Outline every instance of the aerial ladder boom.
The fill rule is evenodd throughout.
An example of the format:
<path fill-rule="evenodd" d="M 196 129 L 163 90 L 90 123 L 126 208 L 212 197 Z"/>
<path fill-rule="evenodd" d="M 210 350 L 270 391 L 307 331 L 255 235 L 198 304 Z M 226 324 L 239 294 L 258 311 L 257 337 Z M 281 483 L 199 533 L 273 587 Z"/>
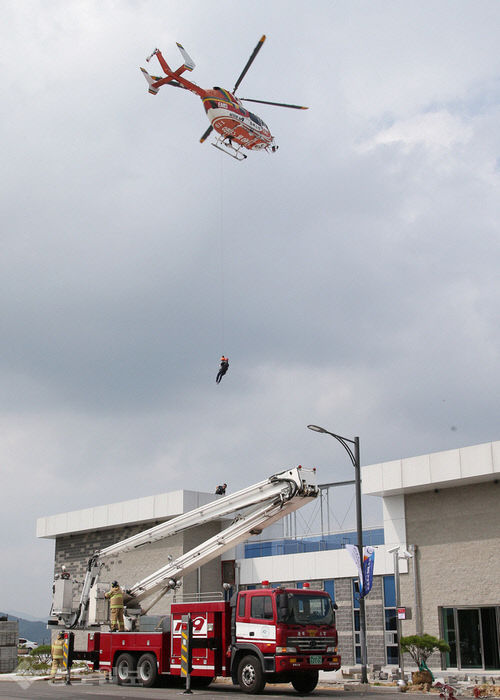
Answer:
<path fill-rule="evenodd" d="M 51 614 L 71 627 L 84 626 L 88 621 L 88 609 L 91 590 L 96 587 L 104 558 L 113 555 L 122 554 L 166 538 L 190 528 L 223 518 L 232 513 L 238 513 L 232 524 L 224 530 L 135 584 L 129 591 L 137 603 L 159 592 L 157 600 L 169 590 L 176 587 L 181 577 L 208 562 L 253 534 L 258 534 L 265 528 L 317 497 L 319 492 L 315 478 L 315 470 L 305 469 L 300 466 L 274 475 L 254 485 L 219 499 L 95 552 L 89 560 L 77 610 L 70 612 L 57 609 L 54 601 Z"/>
<path fill-rule="evenodd" d="M 178 579 L 212 560 L 237 544 L 248 539 L 249 536 L 259 534 L 265 528 L 314 499 L 318 492 L 311 491 L 308 495 L 303 492 L 288 499 L 282 498 L 282 494 L 277 495 L 270 503 L 262 504 L 246 513 L 221 532 L 186 553 L 131 587 L 130 592 L 138 602 L 160 590 L 164 591 L 176 587 Z"/>
<path fill-rule="evenodd" d="M 316 488 L 315 482 L 311 482 L 312 470 L 297 467 L 272 476 L 258 483 L 181 515 L 105 548 L 94 554 L 101 559 L 107 556 L 124 553 L 166 538 L 179 533 L 194 526 L 198 526 L 252 506 L 269 501 L 282 493 L 283 489 L 289 485 L 292 490 L 302 494 L 308 488 Z"/>

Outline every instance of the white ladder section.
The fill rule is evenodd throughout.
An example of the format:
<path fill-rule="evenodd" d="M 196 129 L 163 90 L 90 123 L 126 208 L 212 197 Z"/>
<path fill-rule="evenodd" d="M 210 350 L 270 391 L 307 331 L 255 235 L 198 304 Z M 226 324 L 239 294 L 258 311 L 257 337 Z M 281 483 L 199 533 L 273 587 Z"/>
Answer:
<path fill-rule="evenodd" d="M 305 495 L 305 491 L 313 489 L 316 493 L 317 489 L 314 477 L 315 470 L 298 467 L 272 476 L 256 484 L 224 497 L 137 534 L 101 550 L 98 554 L 99 558 L 130 551 L 176 534 L 192 527 L 204 524 L 240 510 L 262 503 L 267 502 L 282 494 L 291 498 L 296 492 L 301 496 Z"/>

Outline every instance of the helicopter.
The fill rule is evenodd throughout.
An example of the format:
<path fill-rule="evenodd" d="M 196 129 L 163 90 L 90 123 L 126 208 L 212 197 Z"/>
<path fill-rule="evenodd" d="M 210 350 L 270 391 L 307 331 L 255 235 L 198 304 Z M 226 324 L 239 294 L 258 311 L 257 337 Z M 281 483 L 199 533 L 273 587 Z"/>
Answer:
<path fill-rule="evenodd" d="M 193 71 L 195 64 L 181 44 L 176 43 L 185 63 L 174 71 L 169 67 L 158 47 L 145 60 L 149 62 L 155 55 L 167 77 L 161 77 L 150 75 L 147 70 L 141 67 L 142 72 L 148 84 L 149 93 L 156 95 L 162 85 L 167 85 L 188 90 L 199 96 L 203 103 L 207 116 L 211 123 L 199 141 L 203 143 L 213 131 L 217 132 L 216 140 L 211 144 L 239 161 L 244 160 L 247 156 L 242 152 L 243 148 L 253 151 L 262 150 L 276 152 L 278 148 L 268 127 L 260 117 L 246 109 L 241 102 L 251 102 L 295 109 L 308 109 L 303 106 L 246 98 L 236 98 L 235 93 L 266 39 L 264 34 L 257 44 L 236 82 L 232 92 L 216 86 L 211 90 L 206 90 L 182 76 L 185 71 Z"/>

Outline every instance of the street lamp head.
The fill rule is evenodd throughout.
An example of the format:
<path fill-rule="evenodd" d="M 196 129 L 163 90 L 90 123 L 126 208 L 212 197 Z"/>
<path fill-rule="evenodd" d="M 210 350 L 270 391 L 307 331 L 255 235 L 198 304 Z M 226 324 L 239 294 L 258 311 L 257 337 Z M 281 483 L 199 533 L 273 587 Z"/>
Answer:
<path fill-rule="evenodd" d="M 330 432 L 321 427 L 316 425 L 308 425 L 307 428 L 316 432 L 322 433 L 326 433 Z"/>
<path fill-rule="evenodd" d="M 391 548 L 390 548 L 386 551 L 390 554 L 394 554 L 398 553 L 399 554 L 398 558 L 401 559 L 408 559 L 413 558 L 413 554 L 408 551 L 409 550 L 403 549 L 401 552 L 401 547 L 402 546 L 398 545 Z"/>

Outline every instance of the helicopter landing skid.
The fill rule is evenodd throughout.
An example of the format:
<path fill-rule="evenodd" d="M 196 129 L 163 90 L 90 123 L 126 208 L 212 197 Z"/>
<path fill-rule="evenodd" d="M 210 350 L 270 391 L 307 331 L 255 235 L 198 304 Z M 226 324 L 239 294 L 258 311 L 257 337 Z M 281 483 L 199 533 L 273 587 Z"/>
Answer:
<path fill-rule="evenodd" d="M 234 158 L 239 161 L 245 160 L 248 156 L 241 152 L 242 145 L 237 147 L 233 146 L 227 137 L 221 137 L 211 144 L 213 146 L 230 156 Z"/>

